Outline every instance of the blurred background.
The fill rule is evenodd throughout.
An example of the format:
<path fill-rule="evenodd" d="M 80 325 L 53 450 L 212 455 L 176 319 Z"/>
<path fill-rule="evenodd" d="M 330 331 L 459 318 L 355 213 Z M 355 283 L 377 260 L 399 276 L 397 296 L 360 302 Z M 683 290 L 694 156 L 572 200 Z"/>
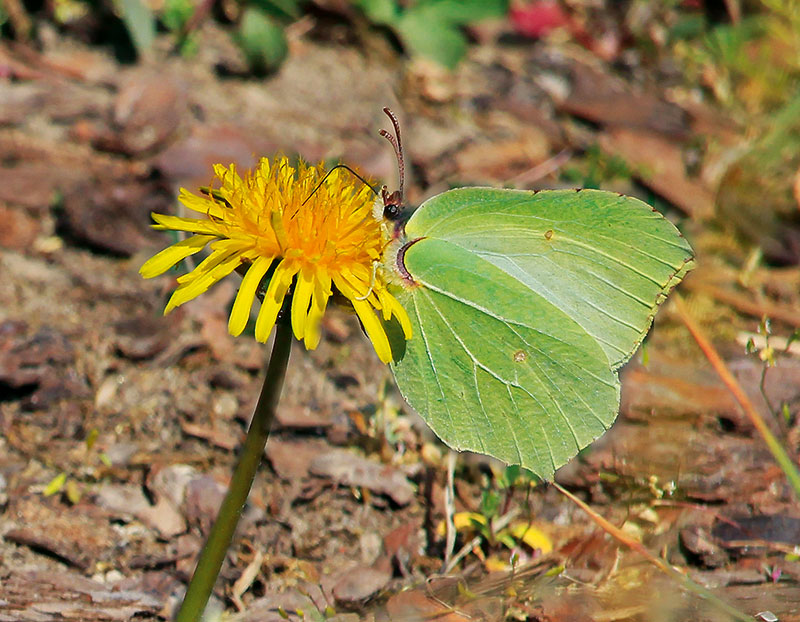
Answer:
<path fill-rule="evenodd" d="M 276 153 L 351 166 L 394 188 L 395 154 L 376 131 L 389 125 L 381 108 L 388 105 L 400 118 L 406 155 L 408 209 L 444 190 L 465 184 L 521 188 L 597 187 L 642 197 L 679 226 L 698 252 L 699 266 L 680 287 L 692 310 L 793 457 L 800 446 L 800 370 L 795 342 L 800 316 L 800 1 L 780 0 L 0 0 L 0 619 L 157 619 L 171 615 L 223 492 L 257 394 L 266 351 L 252 340 L 227 335 L 227 313 L 237 286 L 227 282 L 163 319 L 160 314 L 176 275 L 144 282 L 136 272 L 145 259 L 174 240 L 149 228 L 151 211 L 175 214 L 177 190 L 210 184 L 214 162 L 248 167 Z M 566 499 L 528 474 L 470 455 L 454 460 L 403 402 L 351 316 L 335 312 L 326 316 L 323 342 L 316 352 L 294 351 L 274 436 L 212 606 L 237 620 L 307 619 L 664 620 L 731 619 L 620 547 Z M 556 477 L 626 533 L 746 613 L 800 620 L 800 511 L 782 476 L 669 307 L 643 349 L 623 372 L 623 413 L 613 429 Z M 448 543 L 443 524 L 454 519 L 459 537 Z"/>

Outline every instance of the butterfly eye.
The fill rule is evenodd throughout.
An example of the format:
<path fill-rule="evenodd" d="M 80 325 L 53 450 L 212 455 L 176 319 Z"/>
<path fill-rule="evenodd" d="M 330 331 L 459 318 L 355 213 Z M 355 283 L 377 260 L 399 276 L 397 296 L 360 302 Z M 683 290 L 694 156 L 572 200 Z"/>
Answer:
<path fill-rule="evenodd" d="M 402 212 L 402 208 L 398 204 L 391 203 L 384 206 L 383 215 L 386 220 L 391 221 L 395 221 L 399 219 Z"/>

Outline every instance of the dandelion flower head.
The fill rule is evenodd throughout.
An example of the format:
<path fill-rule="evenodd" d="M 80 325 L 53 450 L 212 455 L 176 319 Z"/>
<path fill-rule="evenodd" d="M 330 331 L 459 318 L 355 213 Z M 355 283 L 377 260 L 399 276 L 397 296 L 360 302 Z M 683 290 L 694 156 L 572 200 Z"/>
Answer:
<path fill-rule="evenodd" d="M 184 259 L 208 247 L 211 252 L 193 270 L 177 278 L 178 286 L 166 305 L 165 314 L 208 290 L 211 286 L 236 270 L 244 274 L 229 317 L 229 332 L 238 337 L 248 322 L 252 305 L 265 275 L 269 280 L 255 324 L 255 338 L 264 343 L 271 332 L 286 295 L 292 294 L 290 317 L 294 335 L 312 350 L 320 342 L 321 320 L 334 289 L 350 302 L 382 362 L 388 363 L 392 358 L 389 342 L 378 312 L 388 321 L 393 315 L 399 322 L 407 339 L 411 337 L 411 324 L 405 310 L 387 288 L 381 260 L 386 241 L 379 222 L 372 216 L 373 191 L 344 169 L 334 169 L 326 178 L 323 166 L 293 165 L 283 156 L 271 162 L 263 157 L 255 169 L 241 177 L 234 165 L 213 167 L 220 186 L 199 196 L 181 188 L 179 201 L 187 208 L 204 216 L 196 219 L 152 213 L 157 229 L 188 232 L 192 235 L 152 256 L 139 270 L 146 279 L 160 275 Z"/>

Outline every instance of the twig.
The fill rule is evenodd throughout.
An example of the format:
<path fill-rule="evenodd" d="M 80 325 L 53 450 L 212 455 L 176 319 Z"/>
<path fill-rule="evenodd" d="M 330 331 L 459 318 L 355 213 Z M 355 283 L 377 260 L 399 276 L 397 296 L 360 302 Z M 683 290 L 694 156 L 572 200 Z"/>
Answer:
<path fill-rule="evenodd" d="M 709 591 L 696 583 L 689 577 L 683 574 L 662 559 L 655 556 L 646 549 L 641 543 L 627 535 L 620 529 L 593 510 L 584 502 L 554 482 L 553 486 L 587 513 L 592 520 L 602 529 L 622 544 L 643 556 L 651 563 L 683 584 L 688 589 L 738 620 L 745 622 L 752 622 L 752 617 L 740 611 L 719 598 Z"/>
<path fill-rule="evenodd" d="M 717 352 L 690 315 L 680 294 L 675 293 L 673 298 L 679 315 L 708 360 L 726 386 L 730 391 L 762 438 L 789 481 L 795 492 L 796 496 L 800 499 L 800 472 L 769 428 L 748 397 Z"/>
<path fill-rule="evenodd" d="M 456 532 L 454 522 L 455 507 L 454 490 L 454 473 L 456 458 L 456 453 L 449 449 L 447 457 L 447 485 L 445 491 L 445 510 L 446 514 L 445 518 L 446 534 L 445 554 L 442 568 L 445 573 L 449 566 L 450 560 L 455 546 Z"/>
<path fill-rule="evenodd" d="M 238 611 L 243 611 L 245 606 L 241 598 L 244 593 L 251 587 L 261 571 L 261 568 L 264 558 L 262 551 L 256 550 L 253 559 L 248 565 L 234 584 L 231 591 L 231 598 Z"/>
<path fill-rule="evenodd" d="M 18 0 L 3 0 L 4 6 L 14 30 L 14 32 L 19 41 L 26 43 L 30 40 L 30 36 L 32 28 L 32 23 L 26 12 L 22 2 Z"/>
<path fill-rule="evenodd" d="M 446 566 L 442 574 L 449 574 L 467 554 L 473 550 L 482 540 L 482 536 L 479 535 L 474 537 L 457 552 Z"/>
<path fill-rule="evenodd" d="M 573 155 L 572 151 L 568 149 L 562 149 L 559 153 L 531 168 L 509 179 L 507 183 L 512 186 L 528 186 L 538 181 L 556 171 L 566 164 Z"/>
<path fill-rule="evenodd" d="M 760 319 L 765 316 L 791 325 L 795 327 L 800 327 L 800 314 L 791 307 L 765 301 L 759 302 L 754 300 L 751 294 L 734 292 L 728 289 L 693 279 L 687 279 L 685 284 L 688 288 L 708 295 L 717 300 L 727 304 L 742 312 Z"/>

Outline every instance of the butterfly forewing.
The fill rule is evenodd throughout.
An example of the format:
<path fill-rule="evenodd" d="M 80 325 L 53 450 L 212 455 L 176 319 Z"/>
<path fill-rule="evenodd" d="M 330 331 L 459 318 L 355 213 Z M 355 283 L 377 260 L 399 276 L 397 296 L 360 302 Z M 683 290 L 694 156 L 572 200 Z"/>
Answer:
<path fill-rule="evenodd" d="M 611 193 L 591 190 L 530 192 L 484 188 L 462 188 L 440 194 L 424 203 L 414 214 L 405 227 L 409 239 L 424 237 L 447 241 L 489 262 L 577 322 L 605 351 L 610 366 L 615 369 L 630 358 L 646 334 L 658 305 L 691 266 L 692 249 L 673 225 L 644 202 Z"/>

